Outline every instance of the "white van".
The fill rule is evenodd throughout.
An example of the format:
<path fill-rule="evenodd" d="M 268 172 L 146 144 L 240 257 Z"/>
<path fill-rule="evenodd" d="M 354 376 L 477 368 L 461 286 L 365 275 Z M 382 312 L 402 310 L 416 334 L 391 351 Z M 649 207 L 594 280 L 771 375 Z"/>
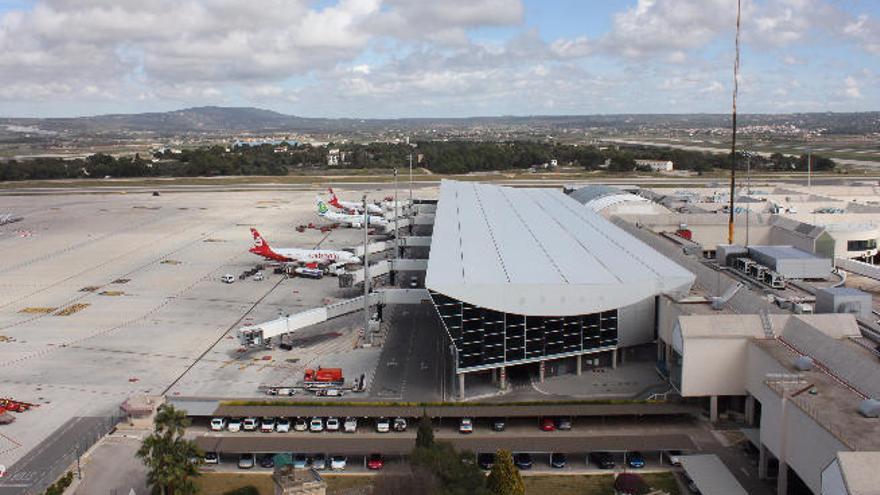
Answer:
<path fill-rule="evenodd" d="M 225 274 L 221 277 L 221 281 L 224 283 L 230 284 L 234 282 L 235 280 L 234 276 L 230 274 Z"/>

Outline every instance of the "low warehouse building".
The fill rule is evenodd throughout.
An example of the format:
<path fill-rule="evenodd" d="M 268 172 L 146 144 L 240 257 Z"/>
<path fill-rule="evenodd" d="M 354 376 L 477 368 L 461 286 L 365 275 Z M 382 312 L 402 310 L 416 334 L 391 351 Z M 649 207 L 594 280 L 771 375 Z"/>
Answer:
<path fill-rule="evenodd" d="M 441 184 L 425 284 L 453 347 L 453 368 L 459 379 L 459 394 L 463 396 L 465 373 L 498 369 L 503 387 L 505 367 L 537 362 L 543 378 L 543 361 L 576 356 L 579 370 L 582 355 L 609 352 L 614 356 L 617 348 L 654 341 L 654 298 L 660 294 L 684 295 L 690 290 L 694 275 L 557 189 L 522 189 L 444 180 Z"/>
<path fill-rule="evenodd" d="M 832 270 L 832 260 L 828 258 L 822 258 L 793 247 L 783 246 L 748 246 L 750 257 L 755 261 L 767 267 L 788 279 L 823 279 L 828 277 Z"/>

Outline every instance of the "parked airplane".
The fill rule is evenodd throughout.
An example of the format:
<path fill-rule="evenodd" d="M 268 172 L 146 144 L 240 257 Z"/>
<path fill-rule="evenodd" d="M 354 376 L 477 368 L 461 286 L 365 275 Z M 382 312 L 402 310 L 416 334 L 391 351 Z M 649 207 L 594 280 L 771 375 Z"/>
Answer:
<path fill-rule="evenodd" d="M 364 210 L 362 202 L 354 202 L 339 200 L 331 186 L 328 190 L 330 194 L 330 199 L 328 202 L 330 205 L 342 210 L 349 212 L 358 212 L 362 213 Z M 383 210 L 381 206 L 372 203 L 368 203 L 366 205 L 368 213 L 378 214 L 379 215 L 383 214 Z"/>
<path fill-rule="evenodd" d="M 268 243 L 255 228 L 250 228 L 254 241 L 254 246 L 248 251 L 263 257 L 269 260 L 280 262 L 290 263 L 326 265 L 332 263 L 355 264 L 360 264 L 362 260 L 349 251 L 343 251 L 316 249 L 282 248 L 274 249 L 270 247 Z"/>
<path fill-rule="evenodd" d="M 363 227 L 364 219 L 364 214 L 350 214 L 338 213 L 330 210 L 326 203 L 320 197 L 316 197 L 317 214 L 321 217 L 332 222 L 337 222 L 346 224 L 354 228 L 359 228 Z M 371 226 L 386 226 L 387 222 L 382 216 L 368 215 L 368 221 Z"/>

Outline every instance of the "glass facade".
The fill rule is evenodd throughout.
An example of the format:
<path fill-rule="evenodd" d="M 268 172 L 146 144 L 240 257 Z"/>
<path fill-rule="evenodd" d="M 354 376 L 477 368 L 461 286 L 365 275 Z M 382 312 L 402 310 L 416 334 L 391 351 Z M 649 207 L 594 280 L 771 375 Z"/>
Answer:
<path fill-rule="evenodd" d="M 435 308 L 457 351 L 458 356 L 457 371 L 485 369 L 571 355 L 583 354 L 616 347 L 618 340 L 618 311 L 614 310 L 593 314 L 574 316 L 530 316 L 499 312 L 471 305 L 430 290 Z"/>

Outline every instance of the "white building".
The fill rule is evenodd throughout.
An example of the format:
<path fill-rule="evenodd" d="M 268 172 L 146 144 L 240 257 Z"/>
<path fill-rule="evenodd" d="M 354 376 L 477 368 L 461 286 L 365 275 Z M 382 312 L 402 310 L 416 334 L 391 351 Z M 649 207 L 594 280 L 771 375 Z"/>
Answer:
<path fill-rule="evenodd" d="M 341 154 L 339 149 L 330 149 L 328 151 L 327 162 L 328 166 L 338 166 L 341 162 Z"/>
<path fill-rule="evenodd" d="M 636 159 L 635 162 L 637 166 L 646 167 L 650 167 L 652 171 L 657 172 L 669 172 L 673 171 L 674 165 L 672 161 L 666 160 L 656 160 L 640 159 Z"/>
<path fill-rule="evenodd" d="M 606 354 L 615 359 L 618 348 L 653 342 L 655 297 L 661 294 L 688 294 L 694 275 L 590 209 L 556 189 L 516 188 L 443 180 L 436 210 L 425 284 L 454 349 L 453 364 L 459 379 L 459 393 L 463 395 L 465 374 L 491 370 L 503 374 L 506 367 L 574 357 L 580 370 L 580 356 Z"/>
<path fill-rule="evenodd" d="M 870 493 L 850 489 L 841 480 L 864 477 L 863 463 L 852 461 L 851 452 L 860 460 L 865 455 L 875 459 L 880 449 L 880 419 L 862 416 L 857 409 L 866 398 L 880 397 L 880 363 L 872 346 L 865 344 L 852 314 L 793 315 L 683 314 L 673 318 L 674 324 L 660 332 L 661 361 L 665 362 L 671 383 L 684 397 L 709 399 L 710 419 L 717 420 L 721 414 L 742 414 L 755 430 L 743 430 L 760 451 L 759 475 L 766 478 L 770 464 L 778 464 L 777 493 L 785 493 L 789 484 L 797 483 L 815 494 L 845 494 Z"/>

